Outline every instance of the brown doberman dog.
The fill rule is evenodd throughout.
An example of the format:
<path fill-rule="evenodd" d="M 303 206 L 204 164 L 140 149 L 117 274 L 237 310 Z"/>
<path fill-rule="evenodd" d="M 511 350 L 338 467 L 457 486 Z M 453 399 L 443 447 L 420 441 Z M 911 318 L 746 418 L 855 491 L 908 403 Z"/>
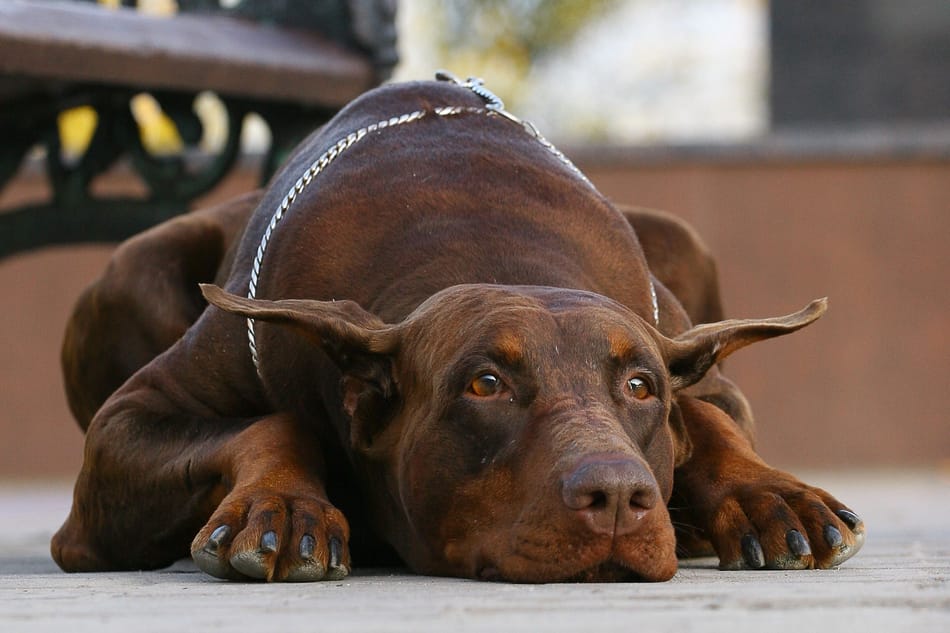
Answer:
<path fill-rule="evenodd" d="M 220 578 L 307 581 L 342 577 L 352 566 L 404 563 L 419 573 L 530 582 L 670 579 L 681 555 L 716 552 L 723 569 L 835 567 L 859 550 L 865 536 L 861 519 L 831 496 L 765 464 L 751 448 L 752 418 L 744 397 L 716 365 L 746 344 L 798 330 L 824 313 L 824 300 L 786 317 L 723 321 L 714 262 L 691 228 L 663 213 L 613 207 L 568 160 L 529 125 L 512 116 L 479 82 L 451 80 L 383 86 L 356 100 L 300 146 L 265 191 L 163 224 L 121 245 L 103 277 L 84 294 L 68 327 L 63 356 L 69 400 L 87 438 L 71 514 L 52 542 L 53 557 L 65 571 L 165 567 L 189 552 L 200 569 Z"/>

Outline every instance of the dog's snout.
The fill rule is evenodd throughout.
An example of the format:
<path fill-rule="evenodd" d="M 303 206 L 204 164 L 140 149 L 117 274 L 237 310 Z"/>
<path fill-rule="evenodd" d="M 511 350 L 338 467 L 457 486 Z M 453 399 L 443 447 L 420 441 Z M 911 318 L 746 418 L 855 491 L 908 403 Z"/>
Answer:
<path fill-rule="evenodd" d="M 655 507 L 660 497 L 658 487 L 652 474 L 640 460 L 623 457 L 592 460 L 587 460 L 563 478 L 562 494 L 564 502 L 569 509 L 576 512 L 592 531 L 603 534 L 623 535 L 635 531 L 646 514 Z"/>

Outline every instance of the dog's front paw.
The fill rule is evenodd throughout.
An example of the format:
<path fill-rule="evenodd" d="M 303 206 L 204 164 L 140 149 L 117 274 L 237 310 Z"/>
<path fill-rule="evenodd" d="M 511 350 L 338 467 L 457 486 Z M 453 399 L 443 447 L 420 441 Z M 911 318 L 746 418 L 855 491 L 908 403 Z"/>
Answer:
<path fill-rule="evenodd" d="M 230 579 L 259 579 L 270 581 L 308 582 L 326 579 L 330 580 L 343 578 L 349 573 L 348 526 L 344 515 L 327 501 L 315 496 L 292 496 L 250 486 L 230 492 L 192 542 L 191 551 L 193 560 L 201 570 L 215 577 Z"/>
<path fill-rule="evenodd" d="M 710 517 L 706 532 L 720 559 L 720 569 L 795 569 L 828 568 L 838 566 L 858 552 L 865 541 L 864 524 L 858 516 L 825 491 L 807 485 L 788 474 L 774 469 L 764 469 L 751 480 L 727 490 Z"/>

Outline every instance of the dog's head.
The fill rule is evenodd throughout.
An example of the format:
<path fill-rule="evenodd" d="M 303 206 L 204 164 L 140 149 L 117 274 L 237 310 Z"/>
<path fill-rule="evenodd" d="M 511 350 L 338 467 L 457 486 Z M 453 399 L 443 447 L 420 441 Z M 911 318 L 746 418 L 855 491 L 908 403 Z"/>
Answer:
<path fill-rule="evenodd" d="M 749 343 L 794 331 L 817 319 L 825 309 L 823 300 L 787 317 L 703 324 L 670 340 L 621 304 L 594 293 L 552 288 L 468 285 L 451 287 L 430 298 L 399 324 L 387 324 L 351 302 L 247 300 L 205 285 L 205 296 L 219 308 L 262 321 L 283 323 L 319 344 L 341 369 L 342 405 L 350 419 L 351 456 L 369 489 L 381 534 L 419 572 L 534 582 L 566 580 L 669 579 L 676 571 L 674 532 L 665 506 L 672 491 L 674 467 L 689 456 L 690 443 L 674 405 L 674 393 L 700 380 L 715 363 Z"/>

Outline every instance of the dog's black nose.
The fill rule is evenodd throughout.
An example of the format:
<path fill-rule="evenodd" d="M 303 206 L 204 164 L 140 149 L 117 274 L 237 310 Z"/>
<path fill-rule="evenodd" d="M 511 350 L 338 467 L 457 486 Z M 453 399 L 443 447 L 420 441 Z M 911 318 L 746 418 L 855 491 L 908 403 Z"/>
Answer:
<path fill-rule="evenodd" d="M 658 487 L 654 477 L 645 464 L 638 460 L 626 457 L 587 459 L 563 478 L 562 496 L 567 507 L 576 512 L 592 531 L 601 534 L 611 534 L 619 536 L 635 531 L 644 517 L 657 503 L 660 498 Z"/>

